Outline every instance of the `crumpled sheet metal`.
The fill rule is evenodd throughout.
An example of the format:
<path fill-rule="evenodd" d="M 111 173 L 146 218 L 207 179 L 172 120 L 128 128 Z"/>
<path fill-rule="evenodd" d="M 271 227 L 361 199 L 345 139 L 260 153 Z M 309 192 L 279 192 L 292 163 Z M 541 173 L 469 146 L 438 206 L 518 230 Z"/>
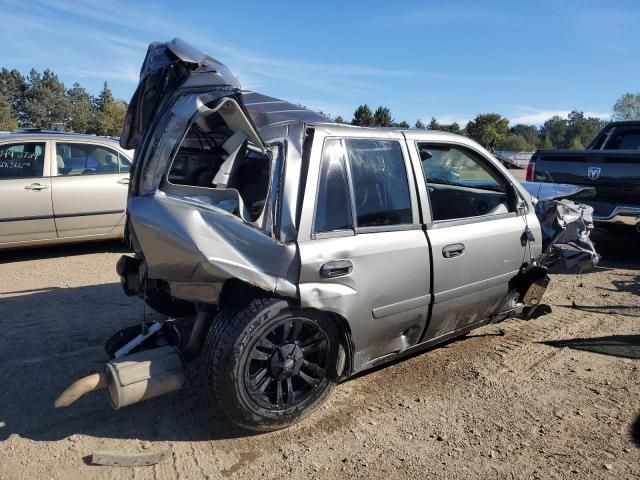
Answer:
<path fill-rule="evenodd" d="M 541 263 L 549 265 L 558 260 L 562 260 L 566 268 L 570 269 L 577 265 L 582 268 L 596 265 L 600 258 L 590 238 L 590 234 L 593 229 L 593 207 L 564 198 L 560 199 L 537 200 L 535 207 L 536 214 L 540 222 L 543 239 L 543 250 Z"/>
<path fill-rule="evenodd" d="M 204 208 L 197 204 L 192 205 L 188 202 L 172 200 L 171 196 L 158 191 L 154 197 L 132 197 L 128 208 L 133 228 L 141 243 L 148 245 L 144 252 L 150 278 L 157 278 L 169 281 L 207 283 L 223 283 L 226 279 L 237 278 L 263 289 L 289 297 L 295 297 L 297 293 L 295 282 L 299 274 L 295 245 L 278 243 L 253 226 L 247 224 L 234 215 L 216 207 Z M 210 298 L 201 301 L 216 302 Z"/>
<path fill-rule="evenodd" d="M 567 199 L 576 200 L 590 198 L 595 196 L 596 191 L 594 187 L 589 186 L 566 184 L 553 183 L 533 182 L 523 181 L 519 183 L 536 199 L 539 200 Z"/>

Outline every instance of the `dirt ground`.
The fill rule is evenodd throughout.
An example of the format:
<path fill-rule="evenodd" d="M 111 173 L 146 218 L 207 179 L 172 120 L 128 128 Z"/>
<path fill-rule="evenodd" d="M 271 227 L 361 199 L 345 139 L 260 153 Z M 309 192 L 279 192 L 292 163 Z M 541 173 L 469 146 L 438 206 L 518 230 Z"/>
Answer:
<path fill-rule="evenodd" d="M 141 301 L 123 296 L 113 267 L 122 250 L 117 242 L 0 253 L 0 479 L 75 479 L 360 478 L 526 478 L 611 479 L 640 478 L 640 241 L 634 236 L 596 239 L 604 260 L 594 271 L 582 274 L 556 272 L 544 300 L 552 312 L 532 321 L 511 320 L 480 329 L 459 340 L 339 384 L 327 405 L 301 424 L 280 432 L 256 435 L 231 426 L 210 405 L 206 391 L 198 378 L 188 389 L 118 411 L 112 410 L 104 393 L 89 395 L 68 409 L 54 410 L 54 399 L 73 379 L 101 369 L 106 357 L 102 342 L 117 329 L 139 322 L 143 309 Z M 172 449 L 172 458 L 155 466 L 134 468 L 93 466 L 88 463 L 93 451 L 152 452 Z"/>

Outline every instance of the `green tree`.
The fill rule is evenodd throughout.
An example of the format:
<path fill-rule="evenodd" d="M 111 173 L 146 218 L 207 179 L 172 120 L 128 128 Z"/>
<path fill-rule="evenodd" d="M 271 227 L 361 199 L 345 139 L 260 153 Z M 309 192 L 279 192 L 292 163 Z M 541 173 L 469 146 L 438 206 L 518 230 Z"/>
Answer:
<path fill-rule="evenodd" d="M 472 120 L 467 123 L 466 130 L 467 135 L 485 147 L 493 147 L 500 142 L 505 140 L 508 134 L 508 120 L 500 115 L 495 113 L 479 114 Z"/>
<path fill-rule="evenodd" d="M 61 122 L 66 123 L 70 117 L 71 108 L 64 85 L 52 71 L 47 68 L 42 75 L 33 68 L 27 78 L 27 89 L 24 96 L 24 124 L 30 126 L 42 128 L 48 128 L 52 122 Z"/>
<path fill-rule="evenodd" d="M 522 152 L 531 151 L 532 147 L 522 135 L 508 134 L 504 139 L 497 142 L 495 146 L 496 150 L 508 151 L 517 152 Z"/>
<path fill-rule="evenodd" d="M 408 122 L 404 121 L 400 121 L 402 122 L 395 122 L 393 123 L 393 127 L 398 128 L 407 129 L 411 128 Z"/>
<path fill-rule="evenodd" d="M 569 148 L 571 149 L 575 149 L 580 150 L 584 149 L 584 146 L 579 137 L 572 137 L 570 141 Z"/>
<path fill-rule="evenodd" d="M 353 120 L 351 121 L 352 125 L 369 127 L 373 125 L 373 115 L 368 105 L 364 104 L 366 105 L 361 105 L 355 110 Z"/>
<path fill-rule="evenodd" d="M 568 115 L 567 122 L 567 131 L 566 140 L 569 142 L 564 146 L 571 148 L 575 148 L 571 145 L 587 145 L 606 124 L 607 122 L 595 117 L 585 117 L 584 112 L 579 112 L 574 110 Z M 577 139 L 576 143 L 573 139 Z"/>
<path fill-rule="evenodd" d="M 620 121 L 631 120 L 640 120 L 640 94 L 625 93 L 614 103 L 612 119 Z"/>
<path fill-rule="evenodd" d="M 99 135 L 114 136 L 120 135 L 124 124 L 124 119 L 126 114 L 127 106 L 126 102 L 115 100 L 111 91 L 108 86 L 107 82 L 105 82 L 103 88 L 98 96 L 95 100 L 94 105 L 95 114 L 94 119 L 93 132 Z"/>
<path fill-rule="evenodd" d="M 419 119 L 415 122 L 414 128 L 419 129 L 426 129 L 426 125 Z"/>
<path fill-rule="evenodd" d="M 460 126 L 457 122 L 454 122 L 450 124 L 443 124 L 442 127 L 444 131 L 456 134 L 462 134 L 463 132 L 462 128 Z"/>
<path fill-rule="evenodd" d="M 427 129 L 432 130 L 442 130 L 442 127 L 435 117 L 431 117 L 431 119 L 428 125 L 427 124 Z"/>
<path fill-rule="evenodd" d="M 21 73 L 14 69 L 10 71 L 4 67 L 0 71 L 0 96 L 4 97 L 5 101 L 9 102 L 12 117 L 20 124 L 22 124 L 24 120 L 23 103 L 24 105 L 24 96 L 27 89 L 27 81 Z"/>
<path fill-rule="evenodd" d="M 513 135 L 518 135 L 524 138 L 529 145 L 531 150 L 535 150 L 539 144 L 539 128 L 533 125 L 517 124 L 509 129 L 509 133 Z"/>
<path fill-rule="evenodd" d="M 540 137 L 545 148 L 549 149 L 552 148 L 563 148 L 566 146 L 567 128 L 567 121 L 559 116 L 555 115 L 544 122 L 540 130 Z"/>
<path fill-rule="evenodd" d="M 0 96 L 0 131 L 11 131 L 16 130 L 18 126 L 12 111 L 11 103 L 7 96 Z"/>
<path fill-rule="evenodd" d="M 336 123 L 344 124 L 346 123 L 343 118 L 339 115 L 332 120 Z"/>
<path fill-rule="evenodd" d="M 67 94 L 71 107 L 71 111 L 69 121 L 67 126 L 69 130 L 78 133 L 88 133 L 94 124 L 93 98 L 80 84 L 76 82 L 71 89 L 68 90 Z"/>
<path fill-rule="evenodd" d="M 391 127 L 393 124 L 393 120 L 391 114 L 390 109 L 385 107 L 379 106 L 376 110 L 374 114 L 373 121 L 373 126 L 384 127 Z"/>
<path fill-rule="evenodd" d="M 113 95 L 108 85 L 108 82 L 105 81 L 102 89 L 95 101 L 96 110 L 102 110 L 106 109 L 110 105 L 115 102 Z M 302 108 L 306 107 L 300 105 Z"/>
<path fill-rule="evenodd" d="M 456 121 L 450 124 L 445 124 L 439 123 L 435 117 L 432 117 L 429 123 L 426 128 L 431 130 L 443 131 L 458 134 L 463 134 L 462 130 L 460 126 Z"/>

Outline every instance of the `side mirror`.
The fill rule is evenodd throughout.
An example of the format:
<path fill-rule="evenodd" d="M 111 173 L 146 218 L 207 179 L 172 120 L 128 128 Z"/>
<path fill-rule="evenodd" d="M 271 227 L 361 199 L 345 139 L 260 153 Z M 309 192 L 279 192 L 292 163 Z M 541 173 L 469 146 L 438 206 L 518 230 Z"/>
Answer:
<path fill-rule="evenodd" d="M 517 200 L 516 209 L 518 215 L 522 216 L 526 215 L 528 210 L 526 202 L 519 196 L 517 196 Z"/>
<path fill-rule="evenodd" d="M 510 187 L 513 197 L 511 198 L 515 198 L 516 206 L 516 211 L 519 216 L 523 216 L 527 214 L 528 210 L 527 204 L 515 186 L 509 183 L 509 189 Z"/>

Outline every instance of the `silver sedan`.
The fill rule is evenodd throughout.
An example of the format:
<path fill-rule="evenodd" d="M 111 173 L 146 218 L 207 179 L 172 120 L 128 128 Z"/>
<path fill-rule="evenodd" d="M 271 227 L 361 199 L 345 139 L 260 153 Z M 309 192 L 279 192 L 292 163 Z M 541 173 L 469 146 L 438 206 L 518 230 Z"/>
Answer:
<path fill-rule="evenodd" d="M 122 149 L 116 140 L 97 136 L 31 130 L 0 135 L 0 249 L 28 246 L 118 238 L 123 236 L 132 151 Z"/>

